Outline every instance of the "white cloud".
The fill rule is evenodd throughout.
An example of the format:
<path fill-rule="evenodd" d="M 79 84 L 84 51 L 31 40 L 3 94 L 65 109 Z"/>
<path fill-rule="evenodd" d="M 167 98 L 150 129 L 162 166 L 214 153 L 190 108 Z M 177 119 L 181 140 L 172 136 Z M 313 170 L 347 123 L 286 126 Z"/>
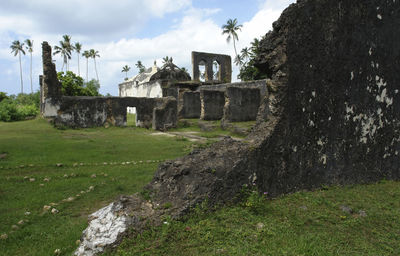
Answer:
<path fill-rule="evenodd" d="M 0 21 L 5 21 L 4 25 L 0 25 L 0 30 L 8 29 L 8 30 L 30 35 L 39 33 L 52 34 L 69 34 L 89 36 L 93 37 L 96 36 L 98 40 L 109 36 L 128 31 L 133 32 L 137 31 L 150 19 L 154 17 L 163 17 L 165 14 L 175 12 L 191 5 L 191 0 L 154 0 L 150 1 L 132 0 L 120 0 L 116 1 L 104 0 L 87 0 L 83 1 L 79 0 L 37 0 L 33 1 L 29 0 L 0 1 Z"/>

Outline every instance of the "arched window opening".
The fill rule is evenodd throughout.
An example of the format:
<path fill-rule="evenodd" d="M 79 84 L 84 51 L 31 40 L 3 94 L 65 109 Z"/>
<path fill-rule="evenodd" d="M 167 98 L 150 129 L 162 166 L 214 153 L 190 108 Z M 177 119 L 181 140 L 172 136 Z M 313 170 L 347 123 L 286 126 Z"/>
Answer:
<path fill-rule="evenodd" d="M 212 64 L 213 68 L 213 80 L 215 81 L 219 81 L 221 80 L 220 75 L 221 71 L 220 73 L 220 65 L 215 59 Z"/>
<path fill-rule="evenodd" d="M 199 63 L 199 78 L 200 82 L 205 82 L 206 80 L 207 75 L 206 68 L 206 62 L 203 60 L 202 59 Z"/>

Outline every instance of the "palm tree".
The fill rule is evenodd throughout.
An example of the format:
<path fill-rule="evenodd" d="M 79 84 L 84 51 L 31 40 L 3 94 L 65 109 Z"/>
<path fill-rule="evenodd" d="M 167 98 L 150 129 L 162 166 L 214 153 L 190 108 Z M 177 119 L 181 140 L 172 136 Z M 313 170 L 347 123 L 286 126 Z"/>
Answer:
<path fill-rule="evenodd" d="M 139 69 L 139 73 L 141 73 L 145 72 L 146 68 L 145 67 L 139 59 L 137 62 L 137 64 L 135 64 L 138 69 Z"/>
<path fill-rule="evenodd" d="M 67 35 L 63 35 L 64 44 L 69 54 L 69 56 L 68 56 L 66 64 L 67 64 L 66 70 L 68 71 L 69 69 L 69 61 L 71 58 L 71 54 L 73 50 L 74 52 L 74 47 L 71 43 L 71 36 Z"/>
<path fill-rule="evenodd" d="M 82 45 L 78 42 L 77 41 L 74 45 L 74 50 L 76 51 L 78 59 L 78 74 L 80 77 L 80 59 L 79 61 L 80 54 L 82 47 Z"/>
<path fill-rule="evenodd" d="M 242 57 L 239 55 L 237 55 L 234 60 L 235 65 L 240 66 L 244 64 L 243 61 Z"/>
<path fill-rule="evenodd" d="M 235 18 L 234 20 L 230 19 L 226 22 L 228 23 L 222 26 L 223 31 L 222 33 L 223 35 L 226 34 L 228 35 L 227 40 L 228 44 L 232 38 L 233 42 L 235 52 L 235 56 L 238 56 L 236 49 L 235 40 L 239 40 L 238 38 L 237 31 L 241 31 L 242 25 L 238 25 L 237 23 L 237 19 Z"/>
<path fill-rule="evenodd" d="M 23 93 L 23 87 L 22 70 L 21 58 L 21 54 L 22 52 L 25 56 L 25 52 L 23 48 L 24 44 L 25 43 L 20 43 L 20 41 L 19 40 L 15 40 L 10 47 L 12 49 L 11 53 L 14 53 L 14 56 L 19 56 L 20 69 L 21 87 L 21 93 Z"/>
<path fill-rule="evenodd" d="M 97 81 L 99 81 L 97 69 L 96 62 L 96 57 L 100 57 L 99 52 L 97 51 L 98 50 L 90 49 L 89 54 L 90 52 L 90 57 L 93 58 L 94 62 L 96 75 L 97 79 Z"/>
<path fill-rule="evenodd" d="M 131 68 L 127 65 L 125 65 L 122 69 L 121 73 L 122 72 L 125 72 L 126 73 L 126 77 L 125 80 L 129 79 L 128 78 L 127 74 L 130 70 Z"/>
<path fill-rule="evenodd" d="M 60 46 L 54 46 L 54 51 L 53 55 L 60 54 L 63 59 L 63 63 L 62 70 L 63 72 L 64 64 L 66 67 L 67 72 L 68 70 L 68 60 L 71 59 L 71 53 L 73 49 L 73 47 L 70 42 L 71 38 L 69 35 L 64 35 L 63 38 L 64 39 L 63 41 L 59 41 Z"/>
<path fill-rule="evenodd" d="M 91 56 L 89 51 L 87 50 L 86 50 L 82 53 L 82 57 L 83 55 L 86 59 L 86 82 L 88 82 L 88 60 Z"/>
<path fill-rule="evenodd" d="M 173 62 L 173 58 L 168 56 L 167 56 L 163 58 L 163 64 L 172 63 Z"/>
<path fill-rule="evenodd" d="M 255 37 L 252 43 L 251 41 L 251 46 L 250 48 L 253 55 L 254 56 L 258 54 L 259 52 L 260 44 L 260 40 L 256 38 Z"/>
<path fill-rule="evenodd" d="M 26 47 L 26 48 L 30 54 L 30 77 L 31 89 L 31 93 L 33 93 L 32 76 L 32 60 L 33 44 L 33 40 L 27 39 L 26 38 L 25 42 L 27 46 Z"/>
<path fill-rule="evenodd" d="M 249 49 L 250 48 L 246 47 L 242 49 L 241 52 L 241 56 L 242 60 L 246 63 L 249 59 L 251 54 Z"/>

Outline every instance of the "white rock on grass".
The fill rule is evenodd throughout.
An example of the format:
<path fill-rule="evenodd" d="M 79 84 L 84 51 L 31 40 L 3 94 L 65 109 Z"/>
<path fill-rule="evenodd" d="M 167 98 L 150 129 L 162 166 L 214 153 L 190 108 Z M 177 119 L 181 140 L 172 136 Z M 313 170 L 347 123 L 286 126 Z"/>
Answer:
<path fill-rule="evenodd" d="M 57 214 L 59 211 L 55 208 L 54 207 L 51 211 L 52 214 Z"/>
<path fill-rule="evenodd" d="M 5 234 L 1 234 L 0 237 L 1 240 L 6 240 L 8 237 L 8 235 L 4 233 Z"/>
<path fill-rule="evenodd" d="M 30 178 L 29 180 L 30 182 L 34 182 L 35 180 L 35 178 Z"/>
<path fill-rule="evenodd" d="M 102 252 L 105 245 L 110 245 L 116 242 L 118 235 L 126 231 L 127 227 L 127 216 L 123 215 L 117 215 L 118 211 L 122 209 L 122 204 L 118 203 L 111 203 L 111 204 L 97 211 L 89 216 L 90 222 L 88 228 L 83 231 L 83 235 L 84 239 L 81 243 L 77 250 L 75 251 L 75 255 L 80 256 L 92 256 Z M 108 223 L 105 225 L 103 224 Z"/>
<path fill-rule="evenodd" d="M 50 210 L 51 208 L 52 207 L 48 205 L 44 205 L 43 210 L 46 211 Z"/>

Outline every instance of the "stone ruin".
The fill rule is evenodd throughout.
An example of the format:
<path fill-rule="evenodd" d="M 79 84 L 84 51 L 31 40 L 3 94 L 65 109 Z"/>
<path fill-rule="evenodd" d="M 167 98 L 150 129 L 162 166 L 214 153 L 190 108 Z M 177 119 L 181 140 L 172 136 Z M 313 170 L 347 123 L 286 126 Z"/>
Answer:
<path fill-rule="evenodd" d="M 201 81 L 200 66 L 204 66 L 204 82 L 230 83 L 232 74 L 231 59 L 229 55 L 216 54 L 200 52 L 192 52 L 192 56 L 193 80 L 196 81 Z M 217 70 L 213 70 L 216 66 Z"/>
<path fill-rule="evenodd" d="M 268 75 L 267 92 L 262 100 L 257 117 L 257 124 L 245 143 L 227 138 L 205 149 L 194 151 L 188 155 L 160 165 L 152 180 L 145 188 L 151 196 L 150 201 L 138 195 L 123 196 L 114 203 L 94 214 L 88 228 L 84 231 L 81 244 L 75 255 L 92 255 L 118 243 L 129 227 L 139 233 L 147 225 L 158 225 L 165 214 L 177 220 L 190 211 L 193 207 L 206 200 L 211 205 L 218 205 L 232 201 L 244 185 L 254 184 L 260 192 L 267 192 L 271 197 L 304 189 L 314 189 L 326 185 L 339 185 L 375 182 L 382 179 L 400 179 L 400 43 L 400 2 L 396 0 L 357 1 L 345 0 L 298 0 L 296 4 L 290 5 L 273 25 L 273 30 L 267 34 L 261 42 L 256 64 L 260 71 Z M 161 206 L 167 203 L 172 206 L 167 209 Z"/>
<path fill-rule="evenodd" d="M 55 66 L 52 62 L 51 48 L 46 41 L 42 44 L 43 52 L 43 75 L 40 79 L 41 89 L 41 113 L 44 117 L 53 119 L 55 126 L 60 127 L 85 128 L 111 125 L 118 126 L 126 126 L 127 118 L 127 112 L 131 112 L 135 108 L 137 126 L 164 131 L 170 128 L 176 127 L 178 118 L 200 118 L 204 120 L 222 120 L 227 123 L 255 120 L 261 103 L 261 99 L 266 95 L 266 80 L 253 81 L 249 82 L 231 83 L 231 56 L 199 52 L 192 52 L 194 80 L 190 80 L 190 76 L 184 71 L 172 63 L 167 63 L 160 69 L 155 66 L 138 76 L 119 85 L 120 97 L 87 97 L 65 96 L 61 95 L 61 85 L 57 78 Z M 199 62 L 206 63 L 206 78 L 204 82 L 199 81 Z M 135 88 L 137 92 L 142 91 L 140 95 L 145 97 L 130 97 L 131 93 L 127 92 Z M 215 65 L 218 65 L 217 73 L 213 74 Z"/>
<path fill-rule="evenodd" d="M 64 96 L 61 93 L 61 85 L 57 77 L 55 65 L 52 61 L 51 48 L 47 42 L 43 42 L 42 47 L 43 53 L 43 75 L 40 80 L 41 90 L 41 113 L 44 117 L 53 119 L 54 125 L 60 127 L 66 126 L 76 128 L 83 128 L 112 125 L 117 126 L 126 126 L 127 118 L 127 107 L 136 107 L 137 112 L 136 119 L 136 125 L 142 127 L 163 130 L 176 126 L 177 122 L 177 106 L 176 99 L 172 97 L 157 98 L 117 97 L 98 97 Z"/>

